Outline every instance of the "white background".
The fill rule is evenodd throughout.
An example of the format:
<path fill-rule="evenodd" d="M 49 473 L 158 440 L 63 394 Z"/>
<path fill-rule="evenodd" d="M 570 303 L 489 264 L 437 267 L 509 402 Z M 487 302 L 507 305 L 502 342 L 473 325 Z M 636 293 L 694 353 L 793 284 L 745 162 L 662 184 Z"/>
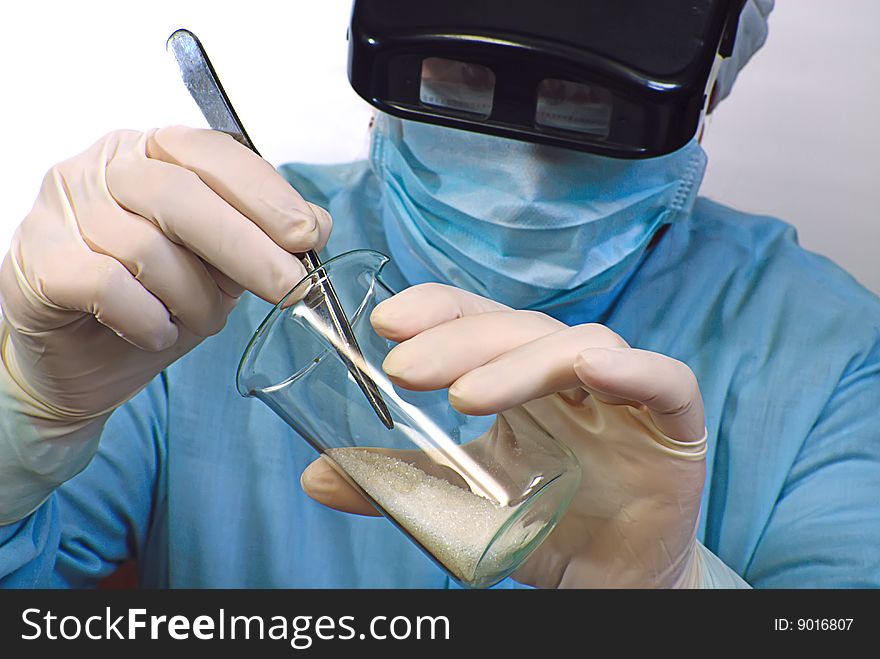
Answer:
<path fill-rule="evenodd" d="M 3 136 L 0 164 L 0 253 L 5 252 L 14 228 L 30 209 L 44 173 L 54 163 L 82 151 L 103 134 L 115 128 L 145 128 L 176 123 L 204 126 L 163 47 L 166 38 L 177 27 L 188 27 L 200 36 L 256 146 L 275 165 L 290 160 L 334 162 L 366 155 L 370 110 L 349 88 L 345 74 L 348 0 L 238 1 L 69 2 L 33 0 L 6 4 L 0 13 L 0 126 Z M 804 246 L 830 256 L 876 292 L 880 292 L 880 126 L 880 3 L 875 0 L 779 0 L 770 22 L 770 39 L 741 76 L 731 96 L 717 109 L 704 144 L 711 160 L 702 194 L 748 211 L 774 215 L 797 225 Z"/>

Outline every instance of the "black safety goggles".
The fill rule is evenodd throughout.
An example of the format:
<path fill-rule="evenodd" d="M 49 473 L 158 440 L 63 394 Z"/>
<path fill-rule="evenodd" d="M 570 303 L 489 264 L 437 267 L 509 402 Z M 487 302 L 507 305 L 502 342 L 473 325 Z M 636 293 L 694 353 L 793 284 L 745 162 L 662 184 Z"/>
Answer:
<path fill-rule="evenodd" d="M 636 158 L 659 156 L 679 149 L 697 134 L 709 101 L 708 96 L 720 58 L 731 55 L 743 0 L 355 0 L 349 32 L 349 79 L 356 92 L 376 108 L 402 118 L 615 157 Z"/>

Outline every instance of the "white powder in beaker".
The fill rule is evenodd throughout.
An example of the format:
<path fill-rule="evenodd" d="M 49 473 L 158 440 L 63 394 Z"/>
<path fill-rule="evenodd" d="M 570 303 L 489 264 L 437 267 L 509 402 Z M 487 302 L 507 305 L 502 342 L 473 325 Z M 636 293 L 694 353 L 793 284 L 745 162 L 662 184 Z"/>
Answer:
<path fill-rule="evenodd" d="M 327 454 L 336 462 L 403 527 L 462 581 L 473 580 L 479 560 L 491 540 L 507 519 L 517 510 L 513 507 L 504 507 L 444 480 L 428 474 L 409 463 L 368 449 L 344 448 L 327 450 Z M 520 548 L 527 537 L 509 538 L 505 535 L 505 547 L 493 547 L 489 561 L 499 565 L 511 552 Z"/>

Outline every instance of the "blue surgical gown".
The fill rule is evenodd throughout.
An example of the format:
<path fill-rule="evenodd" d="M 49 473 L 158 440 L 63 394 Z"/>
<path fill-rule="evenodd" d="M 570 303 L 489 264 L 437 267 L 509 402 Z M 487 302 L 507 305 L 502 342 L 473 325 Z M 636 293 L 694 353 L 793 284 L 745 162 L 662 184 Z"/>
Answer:
<path fill-rule="evenodd" d="M 880 586 L 880 301 L 834 264 L 797 246 L 794 229 L 778 220 L 741 213 L 699 198 L 690 215 L 660 236 L 624 284 L 601 300 L 588 296 L 552 313 L 569 324 L 598 321 L 607 324 L 634 346 L 666 354 L 688 363 L 698 376 L 705 403 L 710 443 L 699 539 L 755 587 Z M 246 294 L 223 330 L 170 367 L 109 418 L 96 459 L 27 519 L 0 529 L 0 583 L 6 586 L 91 586 L 131 556 L 136 559 L 144 587 L 444 587 L 451 584 L 445 574 L 384 519 L 353 517 L 321 507 L 302 493 L 298 477 L 316 453 L 263 404 L 237 394 L 233 374 L 249 336 L 270 308 L 265 302 Z M 336 220 L 328 254 L 366 246 L 388 253 L 377 210 L 381 201 L 376 178 L 366 163 L 341 166 L 285 166 L 281 170 L 306 198 L 328 208 Z M 393 287 L 406 285 L 391 267 L 386 278 Z"/>

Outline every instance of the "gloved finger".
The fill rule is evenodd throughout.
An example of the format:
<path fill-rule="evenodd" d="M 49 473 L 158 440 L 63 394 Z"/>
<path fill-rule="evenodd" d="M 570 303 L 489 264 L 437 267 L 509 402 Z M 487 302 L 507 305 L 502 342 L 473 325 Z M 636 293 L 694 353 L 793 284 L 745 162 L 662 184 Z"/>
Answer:
<path fill-rule="evenodd" d="M 330 508 L 344 512 L 368 516 L 379 516 L 378 511 L 331 465 L 330 461 L 322 456 L 311 463 L 304 471 L 301 477 L 301 484 L 306 494 L 314 500 Z"/>
<path fill-rule="evenodd" d="M 301 196 L 268 162 L 226 134 L 218 131 L 175 126 L 157 130 L 149 134 L 146 145 L 146 156 L 195 172 L 202 181 L 242 215 L 248 218 L 278 245 L 288 252 L 297 253 L 316 248 L 321 237 L 320 221 L 327 225 L 329 213 L 319 219 L 314 206 L 308 205 Z"/>
<path fill-rule="evenodd" d="M 585 386 L 601 395 L 608 395 L 636 400 L 646 407 L 658 429 L 671 438 L 687 442 L 702 439 L 705 433 L 704 407 L 696 377 L 687 365 L 670 357 L 656 353 L 637 349 L 600 349 L 592 348 L 581 352 L 574 362 L 574 371 Z"/>
<path fill-rule="evenodd" d="M 126 209 L 154 222 L 170 240 L 185 247 L 215 267 L 241 286 L 272 303 L 277 303 L 306 273 L 298 258 L 281 247 L 255 224 L 227 203 L 190 171 L 158 160 L 122 158 L 109 163 L 107 174 L 108 188 L 116 201 Z"/>
<path fill-rule="evenodd" d="M 311 249 L 318 251 L 322 250 L 326 245 L 329 239 L 332 228 L 332 218 L 329 212 L 325 209 L 310 202 L 306 203 L 315 215 L 318 225 L 318 230 L 319 234 L 315 243 Z"/>
<path fill-rule="evenodd" d="M 209 263 L 201 261 L 209 274 L 223 293 L 228 297 L 237 299 L 242 295 L 245 289 Z"/>
<path fill-rule="evenodd" d="M 373 310 L 370 320 L 375 330 L 382 336 L 394 341 L 404 341 L 430 328 L 453 319 L 495 311 L 509 311 L 510 308 L 502 304 L 452 286 L 436 283 L 427 283 L 411 287 L 382 302 Z"/>
<path fill-rule="evenodd" d="M 168 239 L 153 223 L 108 201 L 104 207 L 78 217 L 80 236 L 92 251 L 115 259 L 124 265 L 135 278 L 158 299 L 179 322 L 196 334 L 203 337 L 215 334 L 224 326 L 226 317 L 223 301 L 224 294 L 207 271 L 203 262 L 190 251 Z"/>
<path fill-rule="evenodd" d="M 145 289 L 120 262 L 110 257 L 81 248 L 45 253 L 52 263 L 52 268 L 39 267 L 40 277 L 36 277 L 14 257 L 17 251 L 14 246 L 3 262 L 0 288 L 3 292 L 4 312 L 9 311 L 9 319 L 15 326 L 17 311 L 33 309 L 35 304 L 43 305 L 54 311 L 59 307 L 93 315 L 101 323 L 138 348 L 152 352 L 159 352 L 172 346 L 178 339 L 179 331 L 162 302 Z"/>
<path fill-rule="evenodd" d="M 505 310 L 487 312 L 457 318 L 429 328 L 398 345 L 389 352 L 383 364 L 383 369 L 395 383 L 407 389 L 424 391 L 445 388 L 470 371 L 519 346 L 566 327 L 563 323 L 538 312 Z"/>
<path fill-rule="evenodd" d="M 449 390 L 449 400 L 455 408 L 466 414 L 483 415 L 500 412 L 553 393 L 564 391 L 582 385 L 572 367 L 578 355 L 587 347 L 627 347 L 626 342 L 609 328 L 596 324 L 586 324 L 562 329 L 509 350 L 488 363 L 465 374 L 453 383 Z"/>

